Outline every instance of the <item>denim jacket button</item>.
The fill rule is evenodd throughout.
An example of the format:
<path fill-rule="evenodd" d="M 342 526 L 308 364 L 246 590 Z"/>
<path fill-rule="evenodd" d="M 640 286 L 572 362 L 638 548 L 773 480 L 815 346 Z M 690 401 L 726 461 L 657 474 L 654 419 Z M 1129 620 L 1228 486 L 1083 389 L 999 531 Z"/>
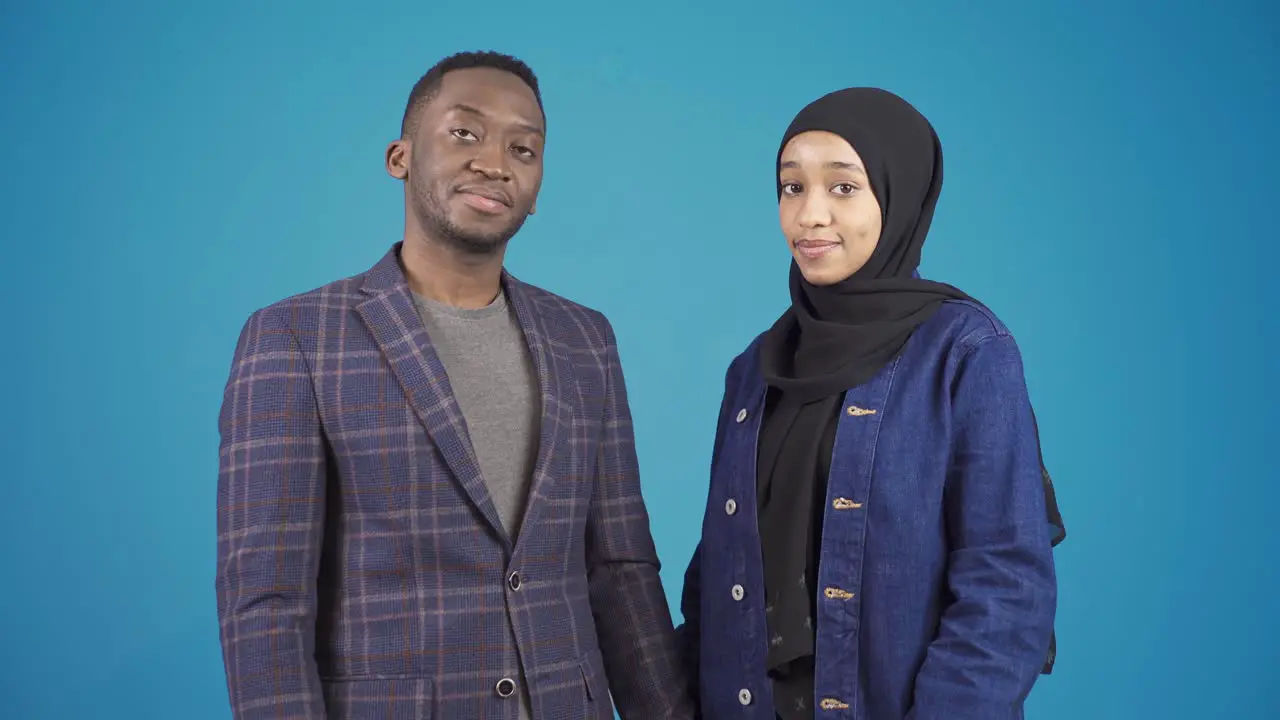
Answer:
<path fill-rule="evenodd" d="M 744 688 L 739 691 L 738 698 L 740 703 L 745 706 L 750 704 L 752 700 L 752 694 L 749 689 Z"/>
<path fill-rule="evenodd" d="M 731 498 L 726 501 L 725 506 L 725 511 L 727 515 L 731 515 L 735 514 L 737 507 L 736 499 Z"/>
<path fill-rule="evenodd" d="M 741 601 L 745 595 L 744 589 L 741 585 L 735 584 L 731 590 L 731 595 L 735 601 Z"/>
<path fill-rule="evenodd" d="M 744 408 L 739 411 L 736 417 L 736 422 L 741 423 L 745 421 L 747 417 L 747 410 Z"/>

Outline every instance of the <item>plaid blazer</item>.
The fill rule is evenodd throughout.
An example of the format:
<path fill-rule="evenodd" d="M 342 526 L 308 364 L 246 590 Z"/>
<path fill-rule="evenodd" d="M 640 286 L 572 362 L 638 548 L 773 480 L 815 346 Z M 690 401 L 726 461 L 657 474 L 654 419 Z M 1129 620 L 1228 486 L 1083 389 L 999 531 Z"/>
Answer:
<path fill-rule="evenodd" d="M 629 407 L 613 329 L 603 315 L 503 274 L 502 282 L 528 342 L 540 381 L 543 410 L 539 451 L 525 517 L 518 538 L 506 535 L 480 473 L 458 405 L 412 301 L 395 246 L 371 270 L 253 312 L 239 336 L 220 414 L 216 591 L 226 676 L 233 716 L 238 719 L 517 718 L 517 692 L 525 692 L 537 720 L 612 718 L 614 709 L 634 720 L 694 717 L 640 486 Z"/>

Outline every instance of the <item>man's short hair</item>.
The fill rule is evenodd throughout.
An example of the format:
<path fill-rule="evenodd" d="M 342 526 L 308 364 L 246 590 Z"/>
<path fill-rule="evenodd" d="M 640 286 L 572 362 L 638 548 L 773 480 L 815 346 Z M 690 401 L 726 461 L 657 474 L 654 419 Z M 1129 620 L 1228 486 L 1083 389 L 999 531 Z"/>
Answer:
<path fill-rule="evenodd" d="M 421 110 L 438 92 L 444 75 L 453 70 L 484 67 L 500 70 L 516 75 L 532 90 L 540 110 L 544 110 L 536 76 L 527 64 L 513 56 L 492 51 L 467 51 L 457 53 L 441 60 L 426 72 L 415 84 L 409 96 L 402 119 L 401 138 L 409 138 L 416 129 Z M 543 119 L 545 123 L 545 110 Z"/>

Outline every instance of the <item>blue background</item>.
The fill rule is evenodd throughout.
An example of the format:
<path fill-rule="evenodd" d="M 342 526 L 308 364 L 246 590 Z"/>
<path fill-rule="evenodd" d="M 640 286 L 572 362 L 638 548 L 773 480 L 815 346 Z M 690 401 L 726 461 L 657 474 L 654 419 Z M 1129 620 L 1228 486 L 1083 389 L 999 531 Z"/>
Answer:
<path fill-rule="evenodd" d="M 922 269 L 990 303 L 1018 336 L 1071 537 L 1060 549 L 1059 669 L 1031 694 L 1031 719 L 1259 718 L 1280 716 L 1277 540 L 1272 524 L 1280 496 L 1274 449 L 1277 421 L 1275 263 L 1277 12 L 1266 3 L 1079 2 L 785 3 L 756 10 L 703 1 L 532 10 L 529 3 L 379 3 L 360 13 L 349 2 L 177 3 L 5 2 L 0 20 L 0 233 L 4 274 L 4 463 L 0 529 L 0 718 L 228 719 L 213 593 L 216 415 L 238 328 L 252 309 L 369 267 L 402 232 L 401 188 L 381 168 L 410 86 L 431 63 L 455 50 L 493 48 L 527 59 L 543 81 L 550 133 L 540 211 L 512 243 L 509 266 L 522 278 L 606 311 L 616 325 L 633 401 L 647 497 L 673 608 L 703 511 L 710 444 L 726 365 L 785 305 L 787 254 L 776 226 L 773 168 L 777 140 L 794 112 L 821 93 L 850 84 L 880 84 L 909 98 L 933 120 L 945 144 L 948 179 Z"/>

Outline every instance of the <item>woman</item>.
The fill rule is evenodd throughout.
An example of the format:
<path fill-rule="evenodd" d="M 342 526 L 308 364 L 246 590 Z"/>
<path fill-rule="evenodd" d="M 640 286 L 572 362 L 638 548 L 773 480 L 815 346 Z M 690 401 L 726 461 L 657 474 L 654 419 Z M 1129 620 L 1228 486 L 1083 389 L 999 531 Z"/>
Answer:
<path fill-rule="evenodd" d="M 1021 719 L 1023 702 L 1040 673 L 1050 668 L 1057 587 L 1051 548 L 1065 535 L 1041 461 L 1037 433 L 1016 343 L 992 312 L 952 286 L 922 280 L 915 272 L 942 183 L 942 148 L 929 122 L 904 100 L 883 90 L 856 87 L 829 94 L 803 109 L 784 134 L 776 165 L 782 233 L 792 254 L 790 309 L 730 364 L 713 453 L 711 484 L 702 537 L 685 577 L 682 632 L 705 718 Z"/>

